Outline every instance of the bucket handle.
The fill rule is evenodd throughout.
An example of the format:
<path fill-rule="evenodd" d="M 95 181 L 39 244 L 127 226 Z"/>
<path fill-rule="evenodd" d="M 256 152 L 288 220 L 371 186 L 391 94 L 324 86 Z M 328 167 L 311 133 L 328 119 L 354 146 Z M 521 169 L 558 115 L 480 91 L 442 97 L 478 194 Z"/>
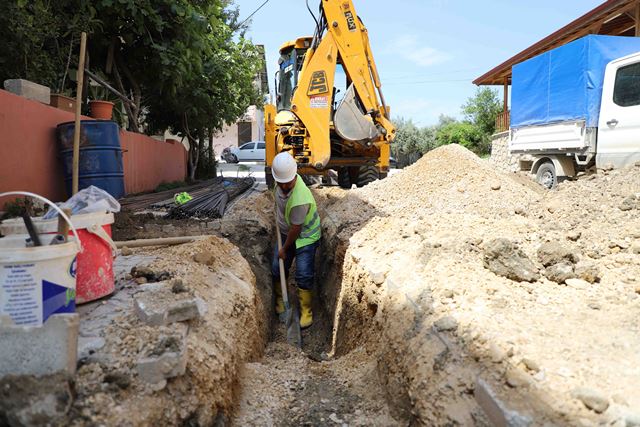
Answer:
<path fill-rule="evenodd" d="M 94 225 L 89 226 L 86 230 L 92 234 L 93 234 L 99 238 L 111 248 L 112 254 L 114 258 L 117 254 L 117 247 L 111 238 L 104 229 L 103 227 L 97 224 L 92 224 Z"/>
<path fill-rule="evenodd" d="M 33 193 L 28 192 L 16 191 L 10 192 L 0 193 L 0 198 L 7 196 L 16 196 L 20 195 L 34 198 L 39 200 L 47 204 L 51 207 L 58 212 L 58 213 L 70 226 L 74 234 L 75 238 L 75 242 L 79 252 L 82 252 L 82 248 L 79 236 L 77 231 L 75 227 L 70 219 L 58 206 L 49 200 L 43 197 Z"/>

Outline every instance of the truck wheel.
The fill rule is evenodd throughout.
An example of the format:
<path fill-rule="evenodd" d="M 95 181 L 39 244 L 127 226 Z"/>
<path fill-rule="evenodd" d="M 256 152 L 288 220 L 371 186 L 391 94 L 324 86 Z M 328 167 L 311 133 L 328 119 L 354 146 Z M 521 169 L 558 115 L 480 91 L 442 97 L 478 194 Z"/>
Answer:
<path fill-rule="evenodd" d="M 380 175 L 377 168 L 374 166 L 365 166 L 360 168 L 357 182 L 357 186 L 360 188 L 380 179 Z"/>
<path fill-rule="evenodd" d="M 271 190 L 275 187 L 275 181 L 273 177 L 271 168 L 269 167 L 265 167 L 265 178 L 266 184 L 268 189 Z"/>
<path fill-rule="evenodd" d="M 539 184 L 548 189 L 554 189 L 557 185 L 558 181 L 555 167 L 552 162 L 546 162 L 540 166 L 537 172 L 536 176 L 536 180 Z"/>
<path fill-rule="evenodd" d="M 349 169 L 345 167 L 342 167 L 338 169 L 338 183 L 341 188 L 346 189 L 350 189 L 351 187 L 351 180 L 350 176 Z"/>

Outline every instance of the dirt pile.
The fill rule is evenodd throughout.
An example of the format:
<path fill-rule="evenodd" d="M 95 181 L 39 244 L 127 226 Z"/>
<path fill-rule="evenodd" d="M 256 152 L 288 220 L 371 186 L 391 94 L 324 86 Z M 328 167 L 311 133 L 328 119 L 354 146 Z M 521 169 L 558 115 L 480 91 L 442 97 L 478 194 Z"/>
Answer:
<path fill-rule="evenodd" d="M 524 419 L 563 424 L 630 423 L 638 417 L 640 372 L 630 364 L 640 345 L 637 322 L 632 320 L 640 307 L 640 257 L 637 249 L 640 242 L 640 216 L 628 201 L 640 191 L 640 167 L 563 183 L 558 191 L 548 192 L 517 175 L 502 173 L 458 145 L 435 150 L 399 174 L 356 191 L 320 190 L 316 193 L 325 221 L 325 239 L 347 247 L 341 271 L 342 287 L 336 312 L 333 354 L 345 354 L 364 345 L 377 361 L 393 406 L 423 424 L 470 424 L 486 421 L 480 395 L 488 395 Z M 528 262 L 529 277 L 496 274 L 486 267 L 485 259 L 495 248 L 495 241 Z M 542 245 L 555 241 L 571 254 L 570 261 L 544 265 L 539 252 Z M 608 403 L 606 411 L 597 411 L 579 397 L 584 389 Z"/>
<path fill-rule="evenodd" d="M 143 323 L 133 309 L 133 299 L 140 293 L 139 286 L 130 280 L 114 298 L 123 300 L 121 306 L 110 310 L 118 312 L 101 334 L 105 344 L 83 360 L 75 381 L 76 398 L 68 415 L 68 425 L 211 425 L 217 420 L 222 420 L 234 401 L 233 386 L 243 363 L 260 357 L 267 341 L 266 330 L 263 325 L 269 318 L 260 299 L 255 277 L 248 263 L 239 252 L 238 248 L 225 239 L 212 237 L 205 240 L 176 247 L 133 251 L 132 259 L 139 258 L 152 260 L 138 269 L 168 273 L 173 280 L 166 299 L 173 300 L 186 295 L 194 295 L 207 304 L 201 319 L 161 326 L 150 326 Z M 145 380 L 140 361 L 147 357 L 160 358 L 167 354 L 180 353 L 185 342 L 186 371 L 176 370 L 175 377 L 158 382 Z M 163 367 L 159 365 L 152 374 L 166 373 Z"/>
<path fill-rule="evenodd" d="M 426 215 L 432 213 L 453 214 L 463 212 L 467 214 L 496 215 L 509 215 L 521 210 L 527 203 L 538 201 L 543 191 L 525 179 L 518 179 L 516 175 L 507 175 L 496 170 L 490 164 L 459 145 L 450 145 L 430 152 L 416 163 L 388 179 L 376 182 L 358 191 L 355 195 L 381 211 L 391 215 L 403 217 Z"/>

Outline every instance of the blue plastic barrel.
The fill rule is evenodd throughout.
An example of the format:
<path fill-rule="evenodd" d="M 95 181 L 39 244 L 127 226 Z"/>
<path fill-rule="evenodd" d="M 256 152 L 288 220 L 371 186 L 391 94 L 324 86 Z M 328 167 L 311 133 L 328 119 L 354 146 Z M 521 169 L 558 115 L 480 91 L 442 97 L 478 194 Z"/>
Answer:
<path fill-rule="evenodd" d="M 112 121 L 96 120 L 83 120 L 81 123 L 80 144 L 79 175 L 79 190 L 83 189 L 93 185 L 106 191 L 117 199 L 125 196 L 124 171 L 118 124 Z M 67 122 L 57 126 L 57 138 L 61 151 L 67 193 L 71 195 L 72 183 L 73 141 L 75 122 Z"/>

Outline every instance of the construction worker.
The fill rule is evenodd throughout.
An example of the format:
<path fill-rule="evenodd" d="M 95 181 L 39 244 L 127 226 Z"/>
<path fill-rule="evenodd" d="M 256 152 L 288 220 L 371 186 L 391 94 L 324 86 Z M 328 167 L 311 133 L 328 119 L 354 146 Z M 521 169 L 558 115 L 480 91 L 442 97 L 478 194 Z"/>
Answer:
<path fill-rule="evenodd" d="M 314 197 L 297 172 L 297 163 L 291 155 L 285 152 L 277 155 L 274 159 L 272 165 L 272 175 L 277 184 L 274 192 L 276 204 L 277 219 L 283 243 L 280 251 L 276 243 L 272 265 L 272 272 L 274 288 L 276 295 L 276 314 L 282 314 L 285 310 L 280 283 L 279 258 L 284 262 L 287 277 L 291 266 L 295 258 L 296 264 L 296 282 L 300 307 L 300 325 L 302 329 L 310 327 L 313 321 L 312 308 L 312 293 L 315 275 L 314 266 L 315 254 L 321 238 L 321 224 Z"/>

